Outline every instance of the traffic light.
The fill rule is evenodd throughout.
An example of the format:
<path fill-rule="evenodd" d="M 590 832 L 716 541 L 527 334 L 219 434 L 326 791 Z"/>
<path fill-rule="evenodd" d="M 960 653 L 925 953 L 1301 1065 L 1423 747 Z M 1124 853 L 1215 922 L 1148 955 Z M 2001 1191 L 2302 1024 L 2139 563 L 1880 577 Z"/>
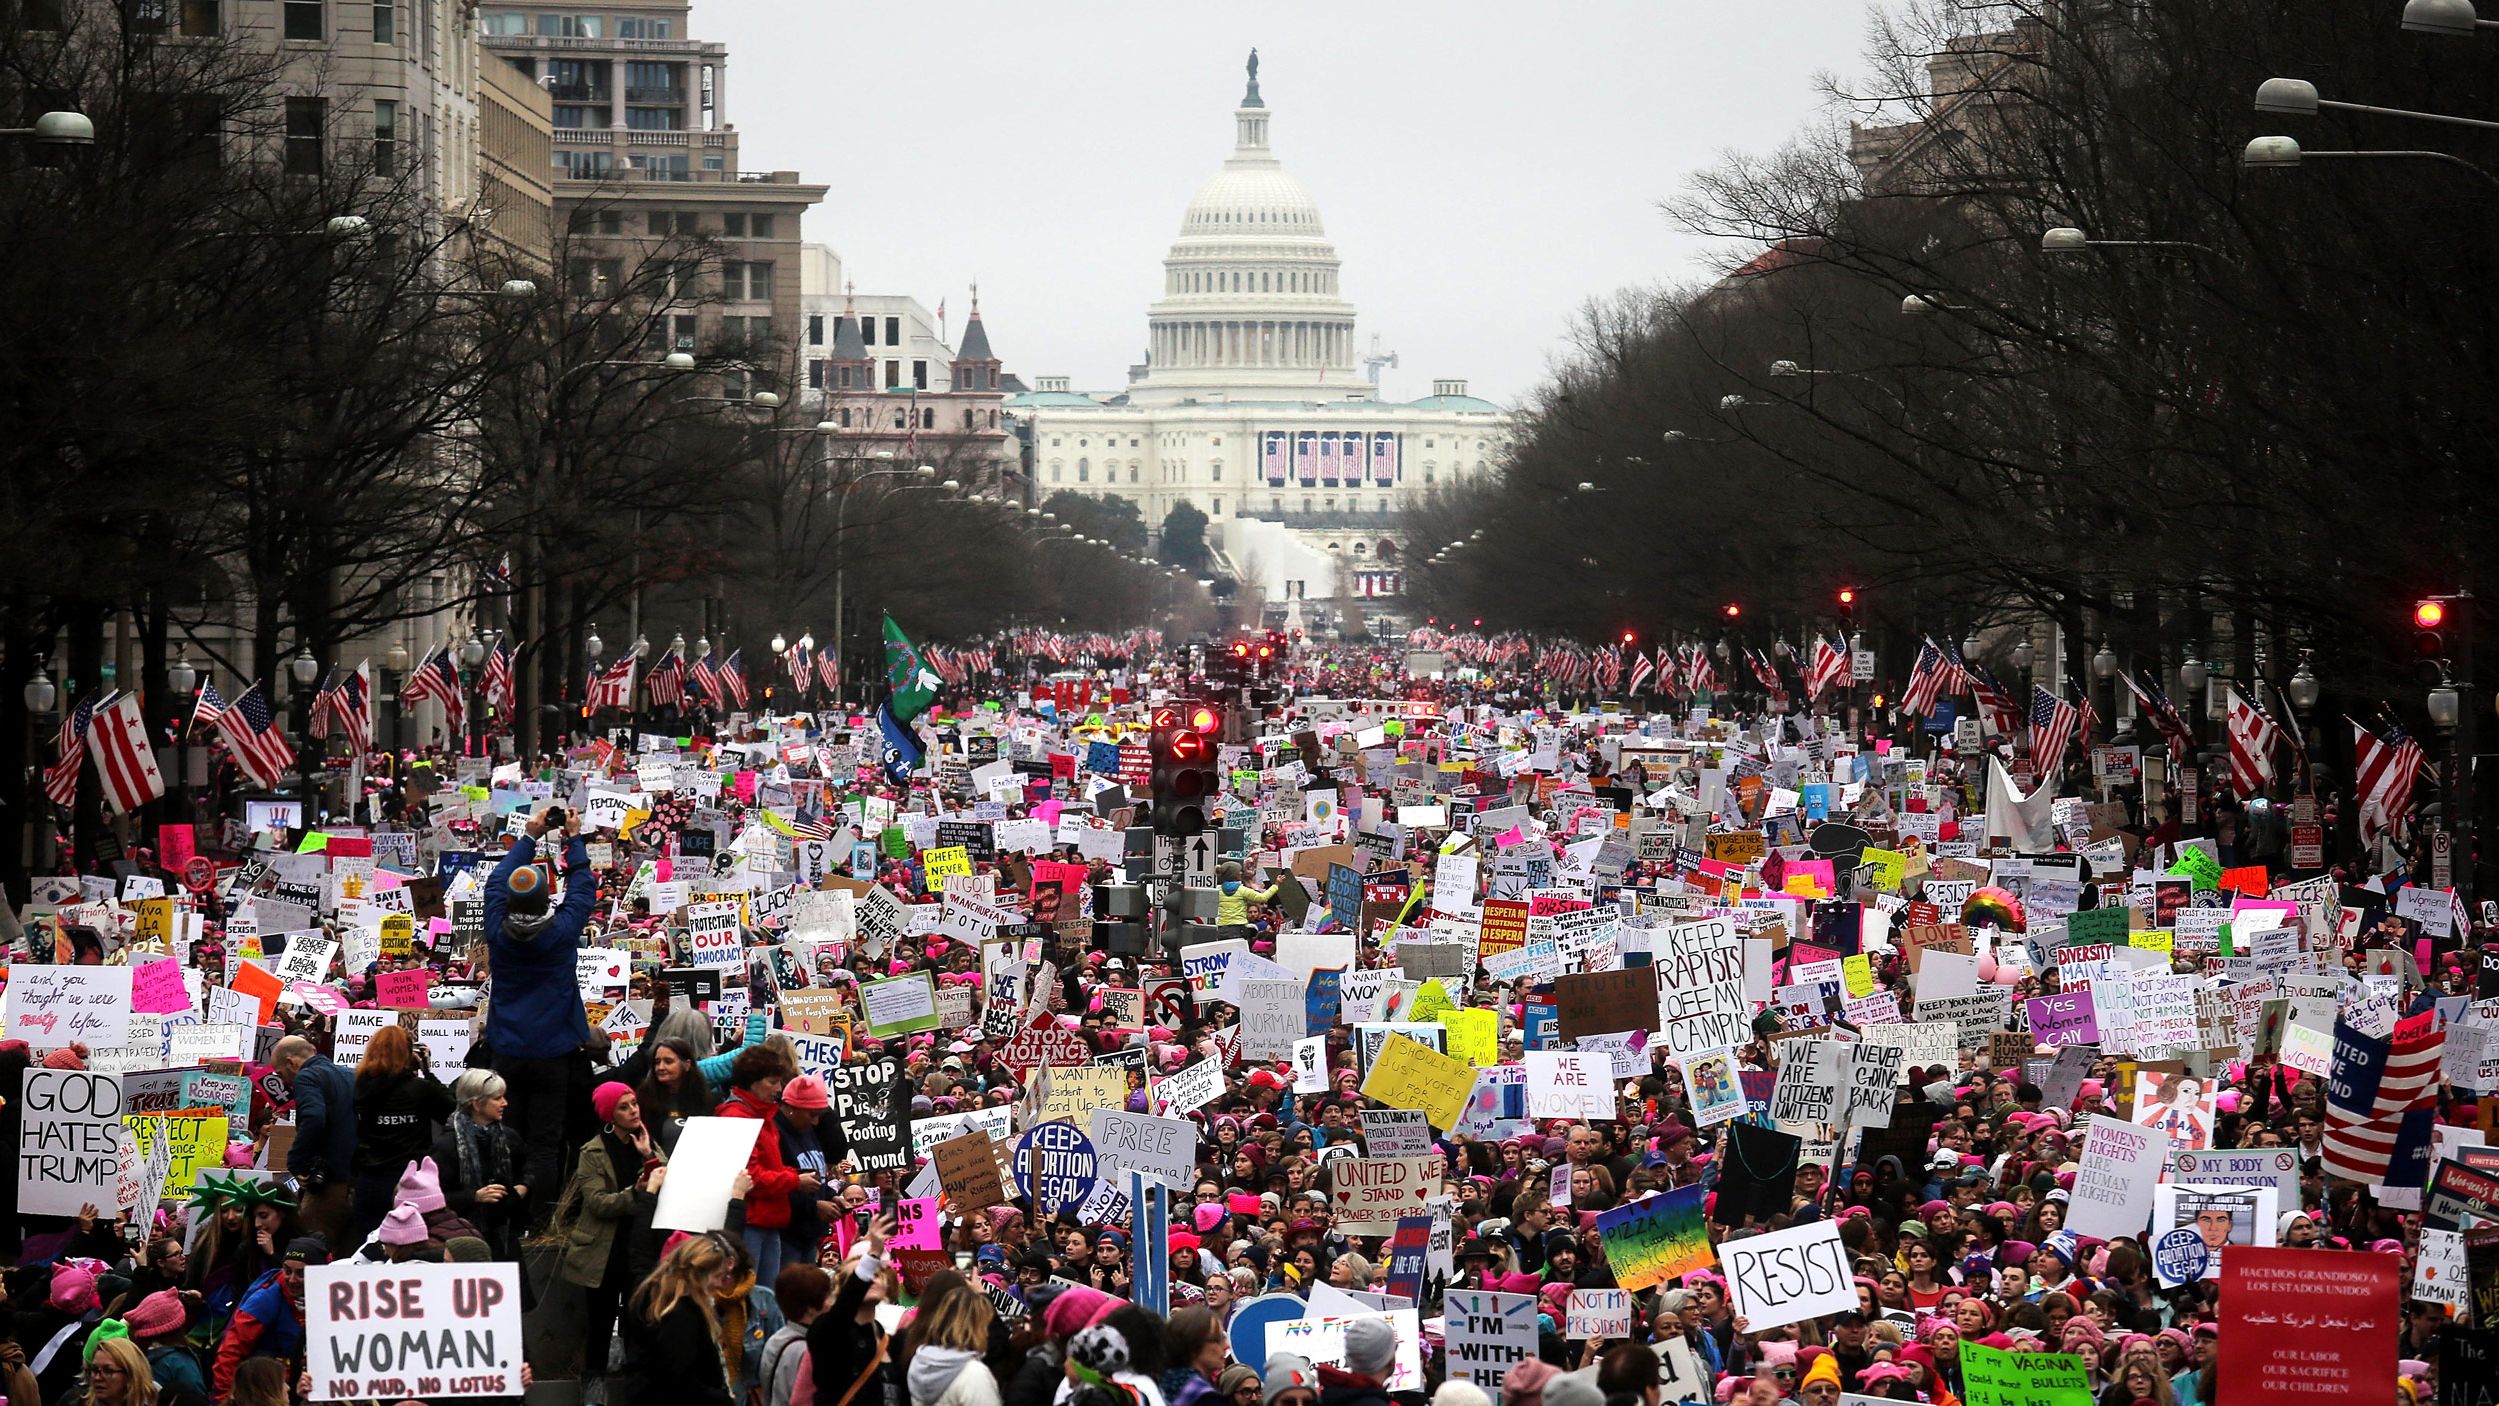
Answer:
<path fill-rule="evenodd" d="M 1155 709 L 1150 720 L 1150 799 L 1153 827 L 1158 836 L 1193 837 L 1209 829 L 1209 808 L 1220 786 L 1216 762 L 1216 736 L 1222 720 L 1221 710 L 1209 702 L 1171 703 Z"/>
<path fill-rule="evenodd" d="M 2426 683 L 2435 683 L 2445 675 L 2449 651 L 2446 635 L 2450 622 L 2450 599 L 2445 597 L 2429 597 L 2417 600 L 2412 613 L 2415 673 Z"/>
<path fill-rule="evenodd" d="M 1844 633 L 1853 629 L 1855 624 L 1857 599 L 1858 594 L 1853 587 L 1841 587 L 1836 594 L 1838 616 Z"/>
<path fill-rule="evenodd" d="M 1729 620 L 1737 620 L 1741 614 L 1741 606 L 1737 603 L 1730 602 L 1723 607 L 1723 615 Z"/>

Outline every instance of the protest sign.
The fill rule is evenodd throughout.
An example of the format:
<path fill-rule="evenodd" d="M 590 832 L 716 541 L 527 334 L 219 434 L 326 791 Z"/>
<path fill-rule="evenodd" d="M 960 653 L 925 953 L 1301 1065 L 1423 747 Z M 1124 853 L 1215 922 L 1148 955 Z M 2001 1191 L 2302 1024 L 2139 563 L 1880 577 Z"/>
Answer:
<path fill-rule="evenodd" d="M 1184 1118 L 1162 1117 L 1121 1111 L 1113 1108 L 1094 1108 L 1089 1115 L 1089 1133 L 1100 1179 L 1117 1184 L 1130 1172 L 1142 1174 L 1147 1180 L 1185 1189 L 1194 1182 L 1197 1159 L 1198 1125 Z"/>
<path fill-rule="evenodd" d="M 19 1214 L 75 1216 L 83 1204 L 109 1208 L 116 1203 L 116 1173 L 125 1130 L 123 1101 L 118 1075 L 38 1066 L 26 1069 L 21 1077 L 23 1106 L 18 1156 Z"/>
<path fill-rule="evenodd" d="M 1888 1128 L 1898 1089 L 1898 1077 L 1907 1052 L 1903 1048 L 1862 1041 L 1849 1048 L 1847 1099 L 1842 1113 L 1846 1122 L 1860 1128 Z"/>
<path fill-rule="evenodd" d="M 2001 1350 L 1973 1342 L 1963 1344 L 1964 1401 L 1969 1406 L 2091 1406 L 2093 1398 L 2082 1359 L 2068 1354 Z"/>
<path fill-rule="evenodd" d="M 1523 1061 L 1527 1071 L 1528 1117 L 1535 1119 L 1559 1118 L 1580 1121 L 1604 1121 L 1614 1117 L 1615 1108 L 1610 1061 L 1596 1054 L 1541 1050 L 1524 1052 Z"/>
<path fill-rule="evenodd" d="M 161 1155 L 164 1165 L 163 1187 L 165 1195 L 187 1195 L 200 1171 L 221 1169 L 226 1150 L 230 1124 L 226 1109 L 186 1108 L 159 1114 L 125 1116 L 124 1144 L 143 1158 Z"/>
<path fill-rule="evenodd" d="M 693 966 L 721 968 L 742 966 L 744 962 L 738 918 L 739 906 L 735 900 L 720 900 L 687 905 L 684 912 L 687 924 L 688 959 Z"/>
<path fill-rule="evenodd" d="M 2214 1186 L 2275 1187 L 2278 1206 L 2289 1207 L 2300 1205 L 2299 1153 L 2289 1148 L 2264 1149 L 2174 1149 L 2170 1156 L 2174 1181 Z"/>
<path fill-rule="evenodd" d="M 1020 1191 L 1046 1216 L 1081 1206 L 1090 1195 L 1097 1179 L 1097 1160 L 1093 1143 L 1070 1122 L 1045 1122 L 1024 1133 L 1013 1158 Z"/>
<path fill-rule="evenodd" d="M 2154 1189 L 2169 1153 L 2168 1134 L 2097 1114 L 2090 1116 L 2082 1156 L 2066 1214 L 2066 1225 L 2078 1234 L 2099 1239 L 2142 1236 L 2152 1214 Z"/>
<path fill-rule="evenodd" d="M 1428 1048 L 1402 1035 L 1391 1035 L 1380 1045 L 1361 1088 L 1364 1095 L 1393 1108 L 1415 1108 L 1424 1112 L 1433 1126 L 1447 1131 L 1456 1125 L 1474 1088 L 1476 1071 L 1465 1063 Z"/>
<path fill-rule="evenodd" d="M 1596 1228 L 1619 1285 L 1634 1293 L 1714 1264 L 1703 1213 L 1704 1187 L 1690 1186 L 1647 1197 L 1597 1214 Z"/>
<path fill-rule="evenodd" d="M 1566 1336 L 1572 1340 L 1597 1341 L 1630 1337 L 1632 1323 L 1631 1290 L 1624 1288 L 1576 1288 L 1571 1291 L 1566 1310 Z"/>
<path fill-rule="evenodd" d="M 1750 1319 L 1750 1331 L 1762 1332 L 1816 1316 L 1856 1308 L 1857 1296 L 1836 1222 L 1820 1221 L 1723 1244 L 1719 1250 L 1735 1312 Z"/>
<path fill-rule="evenodd" d="M 1422 1212 L 1429 1197 L 1438 1190 L 1442 1164 L 1437 1156 L 1398 1158 L 1345 1158 L 1334 1161 L 1326 1171 L 1331 1181 L 1330 1208 L 1337 1225 L 1350 1229 L 1357 1226 L 1377 1226 L 1383 1229 L 1368 1233 L 1389 1233 L 1400 1216 Z"/>
<path fill-rule="evenodd" d="M 1572 1041 L 1585 1036 L 1652 1029 L 1658 1013 L 1658 981 L 1652 968 L 1634 968 L 1626 970 L 1567 974 L 1555 980 L 1554 989 L 1561 1038 Z"/>
<path fill-rule="evenodd" d="M 1502 1378 L 1511 1367 L 1536 1355 L 1538 1342 L 1537 1296 L 1452 1288 L 1446 1292 L 1445 1348 L 1448 1375 L 1473 1382 L 1489 1392 L 1498 1390 Z"/>
<path fill-rule="evenodd" d="M 940 1184 L 956 1212 L 967 1214 L 1009 1200 L 989 1134 L 975 1130 L 938 1142 L 930 1151 Z"/>
<path fill-rule="evenodd" d="M 357 1259 L 306 1268 L 304 1295 L 304 1363 L 315 1401 L 391 1400 L 412 1398 L 517 1397 L 522 1394 L 522 1309 L 517 1263 L 384 1263 Z"/>
<path fill-rule="evenodd" d="M 1430 1150 L 1432 1134 L 1426 1115 L 1418 1109 L 1362 1109 L 1361 1118 L 1366 1154 L 1375 1157 L 1400 1157 L 1422 1155 Z"/>
<path fill-rule="evenodd" d="M 1289 1058 L 1295 1043 L 1309 1034 L 1305 1013 L 1306 981 L 1291 978 L 1250 980 L 1239 984 L 1239 1004 L 1242 1059 L 1268 1063 Z"/>
<path fill-rule="evenodd" d="M 2069 1044 L 2091 1044 L 2099 1041 L 2100 1033 L 2092 992 L 2087 986 L 2082 989 L 2057 993 L 2029 999 L 2023 1003 L 2031 1038 L 2038 1045 L 2057 1049 Z"/>
<path fill-rule="evenodd" d="M 763 1125 L 757 1120 L 744 1118 L 696 1117 L 687 1119 L 670 1157 L 668 1176 L 662 1184 L 652 1222 L 656 1229 L 703 1233 L 724 1227 L 734 1181 L 745 1168 Z"/>
<path fill-rule="evenodd" d="M 78 1042 L 99 1048 L 123 1045 L 128 1039 L 133 991 L 133 970 L 126 966 L 42 965 L 19 962 L 9 969 L 5 1003 L 7 1037 L 24 1040 L 36 1050 L 62 1048 Z"/>
<path fill-rule="evenodd" d="M 2219 1301 L 2221 1318 L 2218 1375 L 2234 1383 L 2229 1396 L 2233 1402 L 2313 1399 L 2352 1402 L 2389 1400 L 2387 1384 L 2395 1378 L 2401 1331 L 2402 1262 L 2399 1258 L 2373 1254 L 2334 1254 L 2308 1250 L 2257 1247 L 2232 1250 L 2222 1270 Z"/>
<path fill-rule="evenodd" d="M 1743 994 L 1743 948 L 1733 920 L 1718 918 L 1666 928 L 1652 935 L 1651 964 L 1656 975 L 1658 998 L 1657 1020 L 1664 1047 L 1677 1057 L 1696 1051 L 1737 1048 L 1751 1041 L 1750 1007 Z"/>
<path fill-rule="evenodd" d="M 932 973 L 923 970 L 887 980 L 863 983 L 859 991 L 868 1034 L 883 1038 L 937 1028 L 940 1023 Z"/>

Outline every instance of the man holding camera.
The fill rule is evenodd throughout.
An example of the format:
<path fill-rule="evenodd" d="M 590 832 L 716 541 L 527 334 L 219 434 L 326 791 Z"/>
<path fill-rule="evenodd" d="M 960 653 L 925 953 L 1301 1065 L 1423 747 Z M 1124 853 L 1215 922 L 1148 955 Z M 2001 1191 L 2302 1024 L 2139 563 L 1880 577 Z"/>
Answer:
<path fill-rule="evenodd" d="M 510 1120 L 519 1135 L 526 1160 L 522 1182 L 531 1187 L 564 1185 L 567 1110 L 588 1103 L 587 1020 L 576 980 L 581 936 L 597 902 L 597 880 L 578 832 L 579 818 L 551 805 L 528 824 L 485 885 L 483 931 L 489 947 L 491 984 L 484 1032 L 494 1071 L 506 1080 Z M 562 832 L 563 902 L 555 904 L 550 866 L 540 863 L 540 841 L 551 831 Z"/>

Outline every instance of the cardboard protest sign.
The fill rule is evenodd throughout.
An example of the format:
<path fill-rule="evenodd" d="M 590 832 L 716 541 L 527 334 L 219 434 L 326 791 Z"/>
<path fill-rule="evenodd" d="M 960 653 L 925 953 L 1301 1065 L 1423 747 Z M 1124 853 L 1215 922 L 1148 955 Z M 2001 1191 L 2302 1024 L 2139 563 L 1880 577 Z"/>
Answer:
<path fill-rule="evenodd" d="M 124 1137 L 124 1103 L 117 1075 L 36 1066 L 25 1070 L 22 1077 L 23 1110 L 17 1164 L 20 1214 L 76 1216 L 82 1205 L 115 1206 L 117 1166 Z"/>
<path fill-rule="evenodd" d="M 1761 1332 L 1821 1315 L 1856 1308 L 1857 1295 L 1836 1222 L 1819 1221 L 1720 1245 L 1720 1255 L 1735 1312 L 1750 1319 L 1750 1331 Z"/>
<path fill-rule="evenodd" d="M 719 1229 L 726 1225 L 728 1207 L 737 1175 L 745 1168 L 763 1125 L 758 1120 L 742 1118 L 698 1117 L 688 1119 L 670 1156 L 668 1176 L 661 1187 L 653 1218 L 654 1228 L 701 1233 Z"/>
<path fill-rule="evenodd" d="M 1571 1292 L 1566 1311 L 1566 1336 L 1574 1340 L 1604 1340 L 1630 1337 L 1632 1321 L 1631 1290 L 1624 1288 L 1577 1288 Z"/>
<path fill-rule="evenodd" d="M 1583 1036 L 1653 1029 L 1658 1012 L 1658 980 L 1653 968 L 1639 967 L 1623 970 L 1561 975 L 1553 984 L 1561 1038 L 1573 1041 Z"/>
<path fill-rule="evenodd" d="M 1446 1292 L 1445 1352 L 1448 1374 L 1493 1391 L 1511 1367 L 1536 1355 L 1538 1343 L 1538 1301 L 1535 1295 L 1452 1289 Z"/>
<path fill-rule="evenodd" d="M 1420 1108 L 1436 1128 L 1451 1130 L 1462 1115 L 1474 1088 L 1476 1071 L 1466 1063 L 1434 1051 L 1402 1035 L 1390 1035 L 1380 1045 L 1361 1088 L 1364 1095 L 1393 1108 Z"/>
<path fill-rule="evenodd" d="M 2153 1193 L 2170 1150 L 2168 1134 L 2095 1114 L 2089 1120 L 2082 1158 L 2064 1223 L 2077 1234 L 2100 1239 L 2142 1236 L 2153 1212 Z"/>
<path fill-rule="evenodd" d="M 1147 1180 L 1185 1189 L 1194 1182 L 1197 1160 L 1198 1126 L 1186 1119 L 1132 1113 L 1100 1106 L 1089 1113 L 1089 1129 L 1100 1180 L 1116 1184 L 1130 1172 L 1142 1174 Z"/>
<path fill-rule="evenodd" d="M 883 1038 L 937 1028 L 940 1023 L 932 972 L 919 971 L 886 980 L 863 983 L 859 988 L 868 1034 Z"/>
<path fill-rule="evenodd" d="M 42 1051 L 82 1043 L 98 1049 L 127 1043 L 133 999 L 133 969 L 126 966 L 40 965 L 21 962 L 11 967 L 5 996 L 6 1034 Z"/>
<path fill-rule="evenodd" d="M 306 1268 L 304 1297 L 305 1369 L 312 1381 L 311 1399 L 319 1401 L 520 1396 L 523 1351 L 519 1265 L 512 1263 L 390 1263 L 350 1260 Z"/>
<path fill-rule="evenodd" d="M 1344 1227 L 1379 1226 L 1381 1235 L 1392 1231 L 1399 1216 L 1421 1213 L 1439 1185 L 1442 1163 L 1437 1156 L 1400 1158 L 1346 1158 L 1333 1161 L 1327 1173 L 1331 1181 L 1330 1208 L 1337 1225 Z"/>
<path fill-rule="evenodd" d="M 1705 1188 L 1690 1186 L 1647 1197 L 1598 1214 L 1596 1228 L 1620 1286 L 1634 1293 L 1714 1264 L 1703 1211 Z"/>
<path fill-rule="evenodd" d="M 1523 1060 L 1527 1073 L 1528 1109 L 1531 1119 L 1559 1118 L 1580 1121 L 1604 1121 L 1615 1115 L 1611 1059 L 1590 1053 L 1537 1050 L 1524 1052 Z"/>
<path fill-rule="evenodd" d="M 1658 998 L 1657 1021 L 1664 1046 L 1675 1056 L 1704 1050 L 1738 1048 L 1752 1040 L 1750 1004 L 1744 999 L 1743 945 L 1732 919 L 1717 918 L 1667 928 L 1653 934 L 1651 964 L 1656 974 Z"/>
<path fill-rule="evenodd" d="M 980 1210 L 1009 1200 L 989 1134 L 975 1130 L 944 1140 L 931 1149 L 931 1157 L 948 1200 L 960 1214 Z"/>

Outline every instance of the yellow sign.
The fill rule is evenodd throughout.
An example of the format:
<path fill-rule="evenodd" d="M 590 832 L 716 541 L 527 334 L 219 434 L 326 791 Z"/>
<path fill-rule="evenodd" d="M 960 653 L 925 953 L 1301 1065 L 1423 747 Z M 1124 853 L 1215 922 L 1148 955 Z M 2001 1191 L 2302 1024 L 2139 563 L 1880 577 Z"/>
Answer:
<path fill-rule="evenodd" d="M 385 959 L 406 959 L 412 957 L 415 930 L 413 917 L 407 914 L 391 913 L 383 917 L 379 931 L 380 951 Z"/>
<path fill-rule="evenodd" d="M 1390 1107 L 1422 1110 L 1433 1127 L 1449 1132 L 1463 1114 L 1473 1092 L 1475 1068 L 1461 1060 L 1438 1053 L 1404 1035 L 1387 1034 L 1361 1088 L 1363 1094 Z"/>
<path fill-rule="evenodd" d="M 1129 1074 L 1125 1068 L 1087 1065 L 1046 1069 L 1038 1107 L 1027 1128 L 1039 1123 L 1061 1119 L 1073 1122 L 1080 1128 L 1089 1128 L 1090 1111 L 1096 1108 L 1125 1109 L 1129 1088 Z"/>
<path fill-rule="evenodd" d="M 1907 874 L 1908 856 L 1897 851 L 1868 847 L 1861 854 L 1860 865 L 1873 870 L 1873 885 L 1878 892 L 1899 894 Z"/>
<path fill-rule="evenodd" d="M 124 1122 L 144 1166 L 160 1125 L 167 1136 L 170 1163 L 162 1194 L 168 1198 L 187 1196 L 199 1171 L 221 1169 L 227 1146 L 229 1117 L 223 1109 L 183 1109 L 161 1114 L 125 1114 Z"/>
<path fill-rule="evenodd" d="M 1469 1008 L 1441 1012 L 1436 1019 L 1445 1028 L 1450 1057 L 1479 1068 L 1499 1064 L 1499 1012 L 1488 1009 Z"/>
<path fill-rule="evenodd" d="M 141 900 L 135 905 L 137 916 L 135 935 L 139 944 L 169 950 L 173 932 L 175 904 L 170 896 Z"/>
<path fill-rule="evenodd" d="M 1875 984 L 1870 957 L 1865 954 L 1852 954 L 1843 958 L 1843 975 L 1846 992 L 1850 999 L 1862 999 L 1874 990 Z"/>
<path fill-rule="evenodd" d="M 1459 1009 L 1437 978 L 1423 981 L 1404 1017 L 1407 1021 L 1417 1023 L 1433 1021 L 1443 1014 Z"/>
<path fill-rule="evenodd" d="M 847 1032 L 847 1000 L 838 988 L 809 988 L 782 991 L 778 1004 L 787 1025 L 804 1033 L 826 1036 Z"/>
<path fill-rule="evenodd" d="M 2174 934 L 2172 930 L 2163 929 L 2144 931 L 2130 931 L 2128 945 L 2132 949 L 2152 951 L 2168 956 L 2173 953 Z"/>
<path fill-rule="evenodd" d="M 1766 838 L 1760 831 L 1713 832 L 1706 837 L 1707 858 L 1733 865 L 1750 865 L 1759 861 L 1766 852 Z"/>
<path fill-rule="evenodd" d="M 928 891 L 933 894 L 941 891 L 944 879 L 958 876 L 969 877 L 974 871 L 966 846 L 957 845 L 932 848 L 925 852 L 924 865 Z"/>

